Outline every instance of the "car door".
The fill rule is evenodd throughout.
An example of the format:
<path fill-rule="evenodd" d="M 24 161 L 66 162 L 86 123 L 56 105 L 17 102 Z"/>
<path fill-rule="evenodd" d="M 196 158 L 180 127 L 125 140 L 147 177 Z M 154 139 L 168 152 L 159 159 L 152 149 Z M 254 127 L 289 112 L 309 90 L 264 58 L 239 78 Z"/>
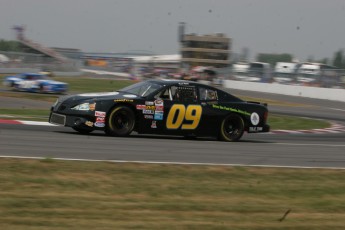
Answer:
<path fill-rule="evenodd" d="M 198 135 L 205 136 L 213 136 L 217 135 L 219 131 L 219 127 L 221 119 L 221 115 L 218 111 L 214 109 L 214 106 L 217 106 L 219 102 L 218 99 L 218 90 L 207 86 L 203 86 L 199 85 L 198 88 L 198 99 L 200 104 L 202 108 L 202 114 L 200 123 L 197 131 Z"/>
<path fill-rule="evenodd" d="M 166 115 L 163 121 L 163 126 L 165 129 L 165 133 L 172 134 L 181 135 L 185 135 L 190 133 L 194 133 L 197 129 L 199 125 L 201 119 L 202 113 L 202 108 L 198 102 L 197 93 L 197 87 L 193 85 L 189 84 L 177 84 L 170 86 L 169 91 L 170 101 L 164 104 L 164 111 Z"/>

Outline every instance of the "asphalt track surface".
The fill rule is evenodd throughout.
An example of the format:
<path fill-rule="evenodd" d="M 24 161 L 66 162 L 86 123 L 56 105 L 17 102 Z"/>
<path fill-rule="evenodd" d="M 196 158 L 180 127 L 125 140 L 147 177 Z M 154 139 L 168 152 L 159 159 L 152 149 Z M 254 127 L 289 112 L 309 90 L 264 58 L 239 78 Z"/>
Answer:
<path fill-rule="evenodd" d="M 242 165 L 259 166 L 340 168 L 345 169 L 345 132 L 322 134 L 245 134 L 239 142 L 231 143 L 202 138 L 187 140 L 182 137 L 150 135 L 138 135 L 134 133 L 129 137 L 121 138 L 107 136 L 102 132 L 95 132 L 88 135 L 82 135 L 66 127 L 50 126 L 20 125 L 0 124 L 0 146 L 1 156 L 35 157 L 71 159 L 96 160 L 162 163 L 201 164 Z M 299 104 L 298 106 L 269 106 L 270 112 L 326 119 L 345 125 L 345 102 L 337 102 L 267 94 L 231 90 L 236 94 L 270 99 Z M 12 99 L 6 98 L 6 102 L 11 103 Z"/>

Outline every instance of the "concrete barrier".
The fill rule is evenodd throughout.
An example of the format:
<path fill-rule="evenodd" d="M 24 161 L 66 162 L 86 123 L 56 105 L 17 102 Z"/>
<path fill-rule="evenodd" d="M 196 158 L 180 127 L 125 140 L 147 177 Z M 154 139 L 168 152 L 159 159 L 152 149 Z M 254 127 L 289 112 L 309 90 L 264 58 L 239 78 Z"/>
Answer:
<path fill-rule="evenodd" d="M 339 101 L 345 102 L 345 89 L 322 88 L 318 87 L 312 87 L 300 86 L 288 85 L 264 83 L 259 83 L 239 81 L 229 80 L 224 80 L 222 85 L 226 88 L 229 88 L 243 90 L 262 92 L 269 93 L 286 95 L 295 96 L 306 97 L 310 98 L 321 99 Z"/>
<path fill-rule="evenodd" d="M 0 68 L 0 74 L 17 74 L 30 72 L 31 73 L 36 73 L 42 70 L 38 69 L 39 68 Z"/>

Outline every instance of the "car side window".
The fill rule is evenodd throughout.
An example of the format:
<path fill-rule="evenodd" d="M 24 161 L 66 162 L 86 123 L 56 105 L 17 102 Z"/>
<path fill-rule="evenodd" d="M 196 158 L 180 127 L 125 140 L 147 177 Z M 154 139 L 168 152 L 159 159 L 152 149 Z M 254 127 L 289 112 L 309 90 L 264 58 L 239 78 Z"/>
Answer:
<path fill-rule="evenodd" d="M 197 102 L 197 97 L 196 88 L 193 86 L 179 86 L 174 88 L 173 99 L 175 101 L 186 103 L 193 103 Z"/>
<path fill-rule="evenodd" d="M 153 97 L 156 99 L 160 98 L 158 99 L 168 100 L 172 100 L 171 88 L 167 88 L 161 91 L 156 95 Z"/>
<path fill-rule="evenodd" d="M 177 102 L 180 102 L 185 103 L 183 102 L 193 103 L 197 102 L 197 97 L 196 88 L 193 86 L 172 86 L 170 87 L 165 89 L 160 92 L 153 97 L 157 99 L 159 98 L 165 100 L 169 100 Z"/>
<path fill-rule="evenodd" d="M 201 102 L 202 101 L 213 101 L 218 100 L 217 90 L 211 89 L 209 88 L 199 87 L 199 93 Z"/>

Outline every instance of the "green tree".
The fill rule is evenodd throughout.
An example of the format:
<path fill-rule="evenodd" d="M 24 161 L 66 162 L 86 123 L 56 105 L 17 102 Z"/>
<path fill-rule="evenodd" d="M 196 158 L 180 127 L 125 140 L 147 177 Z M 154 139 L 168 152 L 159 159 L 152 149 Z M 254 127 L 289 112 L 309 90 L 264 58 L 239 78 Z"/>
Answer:
<path fill-rule="evenodd" d="M 23 51 L 21 49 L 20 43 L 16 41 L 8 41 L 1 39 L 0 42 L 0 51 L 17 52 Z"/>
<path fill-rule="evenodd" d="M 260 53 L 259 55 L 258 53 L 256 60 L 259 62 L 265 62 L 271 64 L 273 66 L 278 62 L 292 62 L 293 56 L 290 54 L 285 53 L 281 54 L 268 54 Z"/>
<path fill-rule="evenodd" d="M 340 51 L 335 52 L 333 61 L 333 65 L 339 68 L 345 68 L 345 60 L 343 56 L 343 50 L 338 50 Z"/>
<path fill-rule="evenodd" d="M 326 65 L 330 64 L 330 62 L 328 58 L 324 58 L 318 61 L 315 62 L 326 64 Z"/>

